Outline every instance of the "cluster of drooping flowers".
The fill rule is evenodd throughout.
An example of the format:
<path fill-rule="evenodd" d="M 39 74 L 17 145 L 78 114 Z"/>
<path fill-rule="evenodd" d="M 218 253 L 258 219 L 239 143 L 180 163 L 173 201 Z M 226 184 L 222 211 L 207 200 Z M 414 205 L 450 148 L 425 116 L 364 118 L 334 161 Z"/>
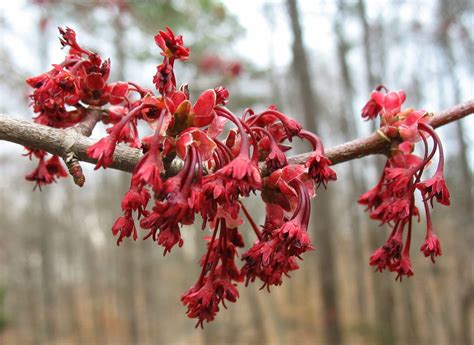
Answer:
<path fill-rule="evenodd" d="M 57 128 L 69 128 L 82 121 L 90 110 L 99 108 L 107 104 L 114 105 L 119 104 L 127 90 L 127 84 L 121 83 L 107 83 L 110 71 L 110 61 L 101 59 L 99 55 L 83 48 L 77 43 L 75 32 L 69 28 L 65 30 L 59 29 L 61 36 L 60 41 L 63 47 L 70 47 L 68 54 L 63 62 L 59 64 L 54 64 L 51 70 L 38 76 L 27 79 L 27 84 L 35 90 L 30 97 L 32 101 L 31 106 L 37 115 L 34 119 L 35 123 Z M 56 181 L 56 178 L 67 176 L 58 156 L 46 159 L 48 154 L 44 151 L 27 149 L 29 158 L 37 157 L 39 161 L 37 168 L 26 176 L 27 180 L 36 181 L 36 186 L 40 187 L 46 184 Z M 112 109 L 109 114 L 114 114 Z"/>
<path fill-rule="evenodd" d="M 316 188 L 336 179 L 319 137 L 302 129 L 298 123 L 272 106 L 258 113 L 248 108 L 240 118 L 225 107 L 230 93 L 224 88 L 218 87 L 202 92 L 195 103 L 191 102 L 187 84 L 177 88 L 173 63 L 189 58 L 189 49 L 184 46 L 182 36 L 177 36 L 168 28 L 155 36 L 155 41 L 162 52 L 163 59 L 153 78 L 158 94 L 129 82 L 108 83 L 109 61 L 102 62 L 98 55 L 80 47 L 72 30 L 61 31 L 63 44 L 71 48 L 66 60 L 51 71 L 28 81 L 35 89 L 32 99 L 37 122 L 56 127 L 67 127 L 79 122 L 90 107 L 101 107 L 102 123 L 111 125 L 107 130 L 107 135 L 87 149 L 88 156 L 97 160 L 96 168 L 107 168 L 113 163 L 116 146 L 121 143 L 143 150 L 143 155 L 133 171 L 129 189 L 121 203 L 123 213 L 112 226 L 112 233 L 118 237 L 117 244 L 127 237 L 138 238 L 136 221 L 144 231 L 144 238 L 151 238 L 167 252 L 183 245 L 182 226 L 194 224 L 198 215 L 202 220 L 202 229 L 210 228 L 211 234 L 207 239 L 207 251 L 200 261 L 202 270 L 197 282 L 181 297 L 189 317 L 198 319 L 197 325 L 213 320 L 221 304 L 226 308 L 225 301 L 235 302 L 238 297 L 237 282 L 247 283 L 260 279 L 265 287 L 282 284 L 283 276 L 298 268 L 297 261 L 303 253 L 313 248 L 308 235 L 310 200 Z M 266 209 L 265 224 L 259 228 L 240 200 L 259 190 Z M 309 142 L 313 150 L 304 166 L 289 164 L 285 153 L 291 148 L 290 144 L 295 137 Z M 241 213 L 246 217 L 256 237 L 255 243 L 241 255 L 243 264 L 239 269 L 237 262 L 238 249 L 245 246 L 241 232 L 243 221 Z M 146 122 L 153 131 L 152 135 L 140 138 L 137 125 L 139 121 Z M 52 169 L 52 173 L 62 176 L 64 171 Z M 232 125 L 232 130 L 224 131 L 226 124 Z"/>
<path fill-rule="evenodd" d="M 440 243 L 433 229 L 430 212 L 434 200 L 444 205 L 450 206 L 449 192 L 445 182 L 444 173 L 444 156 L 442 144 L 434 129 L 429 125 L 430 115 L 425 110 L 401 109 L 407 95 L 402 91 L 395 92 L 387 90 L 384 86 L 380 86 L 371 93 L 370 99 L 362 111 L 362 117 L 369 119 L 374 119 L 380 116 L 381 125 L 378 133 L 387 140 L 391 142 L 391 149 L 378 184 L 359 198 L 358 203 L 366 205 L 371 218 L 387 224 L 391 227 L 391 232 L 385 244 L 374 252 L 370 258 L 370 265 L 375 266 L 378 271 L 388 270 L 397 273 L 396 279 L 401 280 L 404 275 L 408 277 L 414 275 L 410 259 L 410 252 L 413 218 L 421 219 L 419 210 L 415 203 L 415 195 L 416 191 L 420 192 L 427 225 L 425 240 L 420 249 L 426 257 L 430 257 L 434 263 L 436 257 L 442 254 Z M 438 154 L 438 165 L 432 177 L 428 179 L 423 179 L 423 174 L 431 163 L 436 154 Z M 419 141 L 423 144 L 422 156 L 414 153 L 415 146 Z"/>

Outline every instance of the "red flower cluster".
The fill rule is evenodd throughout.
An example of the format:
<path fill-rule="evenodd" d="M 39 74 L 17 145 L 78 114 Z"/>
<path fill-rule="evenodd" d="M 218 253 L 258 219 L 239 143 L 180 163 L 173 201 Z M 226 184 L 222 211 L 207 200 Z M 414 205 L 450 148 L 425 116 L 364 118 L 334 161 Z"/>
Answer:
<path fill-rule="evenodd" d="M 409 254 L 411 242 L 412 224 L 413 217 L 420 218 L 419 210 L 415 204 L 415 191 L 421 193 L 427 221 L 426 239 L 420 249 L 426 257 L 430 256 L 434 263 L 434 256 L 440 256 L 442 252 L 438 238 L 433 231 L 430 212 L 434 199 L 441 204 L 449 206 L 449 192 L 446 186 L 443 172 L 444 164 L 444 157 L 442 144 L 437 134 L 429 124 L 429 116 L 425 110 L 400 109 L 406 97 L 403 91 L 396 92 L 387 90 L 384 86 L 379 86 L 371 95 L 370 99 L 362 111 L 362 116 L 368 119 L 374 119 L 380 115 L 381 121 L 380 133 L 387 139 L 393 139 L 391 151 L 378 184 L 359 198 L 358 203 L 366 205 L 371 218 L 389 224 L 392 229 L 391 233 L 385 244 L 374 252 L 370 259 L 370 265 L 377 267 L 378 271 L 388 270 L 397 273 L 397 279 L 401 280 L 404 275 L 409 276 L 413 275 Z M 431 178 L 423 180 L 423 173 L 437 152 L 439 157 L 436 171 Z M 416 142 L 421 142 L 424 147 L 424 155 L 420 156 L 413 154 Z M 433 145 L 428 145 L 430 137 Z"/>
<path fill-rule="evenodd" d="M 38 115 L 33 119 L 37 123 L 57 128 L 66 128 L 75 125 L 85 117 L 87 107 L 101 107 L 107 104 L 115 105 L 121 103 L 128 87 L 128 83 L 107 83 L 110 72 L 110 61 L 101 59 L 99 55 L 83 48 L 77 43 L 75 32 L 69 28 L 65 30 L 59 27 L 61 46 L 70 48 L 68 54 L 63 62 L 59 64 L 54 64 L 51 70 L 38 76 L 29 78 L 25 81 L 35 90 L 31 96 L 33 111 Z M 39 165 L 32 173 L 28 174 L 26 178 L 33 181 L 39 186 L 53 182 L 56 178 L 46 177 L 42 172 L 44 163 L 42 159 L 47 153 L 36 151 L 35 157 L 39 158 Z M 61 172 L 56 174 L 55 177 L 62 177 L 66 176 L 57 156 L 51 159 Z"/>
<path fill-rule="evenodd" d="M 30 173 L 25 176 L 26 180 L 35 182 L 35 188 L 38 187 L 41 191 L 41 187 L 56 181 L 56 178 L 63 177 L 67 177 L 67 172 L 61 164 L 58 157 L 54 155 L 47 159 L 46 158 L 47 154 L 45 151 L 28 149 L 28 152 L 24 155 L 29 157 L 30 160 L 34 157 L 38 159 L 39 161 L 37 168 Z"/>
<path fill-rule="evenodd" d="M 173 62 L 188 59 L 189 51 L 184 45 L 182 36 L 175 36 L 170 28 L 154 37 L 156 44 L 162 51 L 163 60 L 153 78 L 158 94 L 130 82 L 108 83 L 110 64 L 78 44 L 72 29 L 61 30 L 61 45 L 71 47 L 66 60 L 51 71 L 27 81 L 35 90 L 32 96 L 34 109 L 38 114 L 36 121 L 53 127 L 68 127 L 82 120 L 88 107 L 100 107 L 105 116 L 100 119 L 105 124 L 109 124 L 107 135 L 87 149 L 88 156 L 97 160 L 96 169 L 112 165 L 116 144 L 121 143 L 142 149 L 144 154 L 132 173 L 130 188 L 123 198 L 121 205 L 123 213 L 112 226 L 112 234 L 118 237 L 117 244 L 127 237 L 138 238 L 136 220 L 145 232 L 144 238 L 151 238 L 168 253 L 177 245 L 182 247 L 181 227 L 195 223 L 197 214 L 202 218 L 202 229 L 209 225 L 213 235 L 208 240 L 207 251 L 200 261 L 202 272 L 196 284 L 182 297 L 182 301 L 188 308 L 188 316 L 198 319 L 197 325 L 213 320 L 221 305 L 226 306 L 226 301 L 234 302 L 238 299 L 237 283 L 245 281 L 247 285 L 259 278 L 264 286 L 281 285 L 283 276 L 298 268 L 297 261 L 303 253 L 313 248 L 307 232 L 310 214 L 310 200 L 316 187 L 336 179 L 336 173 L 328 166 L 332 163 L 325 157 L 322 142 L 316 135 L 303 130 L 298 123 L 272 106 L 258 113 L 248 108 L 240 118 L 225 107 L 229 97 L 228 91 L 222 87 L 204 91 L 193 104 L 186 84 L 177 88 Z M 294 137 L 309 141 L 314 151 L 305 165 L 289 165 L 285 153 Z M 45 162 L 43 153 L 31 152 L 40 159 L 40 167 L 28 178 L 36 180 L 40 186 L 65 173 L 57 165 L 57 156 Z M 241 202 L 240 198 L 259 191 L 266 206 L 266 219 L 262 228 L 257 226 Z M 256 242 L 242 255 L 243 265 L 240 269 L 236 263 L 238 249 L 245 246 L 240 231 L 243 221 L 240 217 L 240 210 L 246 216 L 256 236 Z M 153 135 L 146 137 L 139 137 L 138 121 L 144 121 L 153 129 Z M 272 173 L 268 176 L 262 176 L 258 163 L 265 164 Z M 234 128 L 224 134 L 226 124 Z"/>

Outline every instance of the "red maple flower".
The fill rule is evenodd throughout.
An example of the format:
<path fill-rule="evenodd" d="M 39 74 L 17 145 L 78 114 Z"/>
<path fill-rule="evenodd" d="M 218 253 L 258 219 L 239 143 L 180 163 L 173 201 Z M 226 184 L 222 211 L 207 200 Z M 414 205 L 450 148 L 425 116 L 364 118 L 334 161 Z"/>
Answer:
<path fill-rule="evenodd" d="M 107 92 L 110 96 L 109 97 L 109 103 L 112 105 L 117 105 L 122 103 L 126 101 L 126 97 L 129 90 L 129 83 L 125 82 L 114 82 L 116 83 L 111 83 L 107 84 Z"/>
<path fill-rule="evenodd" d="M 307 232 L 307 228 L 309 220 L 310 204 L 309 205 L 310 194 L 305 184 L 300 179 L 296 178 L 288 181 L 289 185 L 276 182 L 271 182 L 276 186 L 280 185 L 286 190 L 285 195 L 297 196 L 297 204 L 294 212 L 290 220 L 284 218 L 283 213 L 283 209 L 276 205 L 267 208 L 267 214 L 263 232 L 260 233 L 253 221 L 249 218 L 251 224 L 259 239 L 241 258 L 246 262 L 242 268 L 242 273 L 246 278 L 246 284 L 254 281 L 257 277 L 264 282 L 263 287 L 269 289 L 270 285 L 282 285 L 282 275 L 288 275 L 289 272 L 298 268 L 295 259 L 305 252 L 313 249 Z M 281 174 L 277 181 L 283 179 L 285 174 Z"/>
<path fill-rule="evenodd" d="M 169 224 L 163 224 L 155 239 L 156 243 L 164 248 L 164 252 L 163 255 L 170 253 L 172 249 L 177 243 L 179 248 L 184 244 L 184 240 L 182 239 L 180 229 L 178 224 L 174 222 L 170 222 Z"/>
<path fill-rule="evenodd" d="M 117 245 L 120 245 L 124 237 L 128 237 L 132 236 L 133 240 L 137 240 L 137 233 L 133 219 L 130 212 L 126 211 L 124 215 L 118 218 L 112 227 L 112 232 L 114 236 L 119 235 L 119 237 L 117 241 Z"/>
<path fill-rule="evenodd" d="M 278 236 L 283 243 L 289 255 L 298 256 L 305 252 L 313 249 L 307 230 L 301 223 L 296 220 L 291 220 L 284 223 L 282 227 L 275 231 L 275 236 Z"/>
<path fill-rule="evenodd" d="M 216 293 L 220 301 L 222 301 L 223 306 L 226 307 L 225 302 L 227 300 L 233 303 L 235 303 L 239 297 L 239 294 L 235 284 L 232 283 L 230 279 L 217 279 L 215 283 L 216 289 Z"/>
<path fill-rule="evenodd" d="M 383 106 L 377 103 L 372 96 L 375 92 L 379 92 L 383 89 L 387 91 L 386 87 L 384 85 L 380 85 L 375 88 L 375 90 L 371 93 L 370 98 L 366 104 L 364 106 L 361 112 L 361 116 L 366 120 L 370 120 L 374 119 L 379 115 L 383 108 Z"/>
<path fill-rule="evenodd" d="M 66 30 L 60 27 L 58 29 L 61 35 L 60 42 L 63 47 L 70 46 L 71 50 L 70 54 L 84 54 L 88 55 L 92 53 L 91 52 L 81 47 L 77 42 L 76 38 L 76 34 L 74 30 L 66 26 Z"/>
<path fill-rule="evenodd" d="M 189 48 L 183 47 L 183 40 L 182 35 L 175 36 L 174 32 L 167 26 L 165 31 L 160 30 L 158 34 L 155 37 L 155 42 L 162 50 L 162 55 L 168 58 L 173 59 L 186 60 L 189 56 Z"/>
<path fill-rule="evenodd" d="M 191 114 L 192 122 L 194 126 L 201 127 L 208 125 L 212 122 L 216 115 L 214 109 L 217 103 L 218 105 L 216 90 L 210 89 L 205 91 L 201 94 L 193 107 Z M 219 103 L 223 103 L 223 99 L 219 99 Z M 222 90 L 220 97 L 223 97 Z"/>
<path fill-rule="evenodd" d="M 187 314 L 189 318 L 197 318 L 198 320 L 196 327 L 200 326 L 203 329 L 203 321 L 209 322 L 214 320 L 215 316 L 219 310 L 218 303 L 219 305 L 219 299 L 216 290 L 216 285 L 210 278 L 206 278 L 204 284 L 194 285 L 180 298 L 184 305 L 188 307 Z"/>
<path fill-rule="evenodd" d="M 45 165 L 46 169 L 51 176 L 53 176 L 53 180 L 57 177 L 66 177 L 68 176 L 67 172 L 61 163 L 60 158 L 56 155 L 54 155 L 46 161 Z"/>
<path fill-rule="evenodd" d="M 96 143 L 87 148 L 87 155 L 92 158 L 98 160 L 95 167 L 95 171 L 101 167 L 105 169 L 110 166 L 113 161 L 113 157 L 116 145 L 116 140 L 110 135 L 101 139 Z"/>
<path fill-rule="evenodd" d="M 429 232 L 425 240 L 425 241 L 420 248 L 420 252 L 421 250 L 425 256 L 426 257 L 430 256 L 433 263 L 435 263 L 435 256 L 441 256 L 442 254 L 441 246 L 438 238 L 432 231 L 430 232 Z"/>
<path fill-rule="evenodd" d="M 330 160 L 319 151 L 313 151 L 308 158 L 305 164 L 308 169 L 308 173 L 314 180 L 318 187 L 322 184 L 326 188 L 329 181 L 337 181 L 337 176 L 334 170 L 333 170 L 328 166 L 331 164 Z"/>
<path fill-rule="evenodd" d="M 205 161 L 209 160 L 212 156 L 217 145 L 205 132 L 193 127 L 190 127 L 181 133 L 178 138 L 176 142 L 176 152 L 181 159 L 185 160 L 190 146 L 194 146 L 199 153 L 201 158 Z"/>
<path fill-rule="evenodd" d="M 380 113 L 382 109 L 382 105 L 381 107 L 374 99 L 370 98 L 368 102 L 366 103 L 361 112 L 361 116 L 366 120 L 371 120 L 376 118 Z"/>
<path fill-rule="evenodd" d="M 30 173 L 25 176 L 26 180 L 35 182 L 35 188 L 39 186 L 40 190 L 42 186 L 55 182 L 57 178 L 63 177 L 67 177 L 68 175 L 67 171 L 65 170 L 60 161 L 58 156 L 54 155 L 46 161 L 44 152 L 37 156 L 41 157 L 39 159 L 38 166 Z"/>
<path fill-rule="evenodd" d="M 313 152 L 309 156 L 305 164 L 308 169 L 308 173 L 313 179 L 316 183 L 318 188 L 322 184 L 326 189 L 328 181 L 333 181 L 337 180 L 337 176 L 335 172 L 330 168 L 331 162 L 324 154 L 324 147 L 320 138 L 314 134 L 305 130 L 301 130 L 298 135 L 302 138 L 307 140 L 312 144 Z"/>
<path fill-rule="evenodd" d="M 427 180 L 420 182 L 416 184 L 416 188 L 420 190 L 425 200 L 429 200 L 433 206 L 433 200 L 435 197 L 437 201 L 442 204 L 448 206 L 450 205 L 450 194 L 448 189 L 442 172 L 438 170 L 433 177 Z"/>
<path fill-rule="evenodd" d="M 157 146 L 145 153 L 135 168 L 132 177 L 132 183 L 138 185 L 148 185 L 152 187 L 153 191 L 158 192 L 162 189 L 162 182 L 160 174 L 162 173 L 164 169 L 161 154 L 157 149 Z"/>
<path fill-rule="evenodd" d="M 132 184 L 130 188 L 125 195 L 122 200 L 121 205 L 123 211 L 134 211 L 138 210 L 138 217 L 142 216 L 147 214 L 146 207 L 150 198 L 150 194 L 146 188 L 139 188 L 137 184 Z"/>
<path fill-rule="evenodd" d="M 213 320 L 219 309 L 220 302 L 226 308 L 225 301 L 235 302 L 239 296 L 236 286 L 233 282 L 238 282 L 242 280 L 240 272 L 235 265 L 236 252 L 235 247 L 243 245 L 242 238 L 236 229 L 228 228 L 225 220 L 221 220 L 215 223 L 212 237 L 207 239 L 207 252 L 200 261 L 202 269 L 201 274 L 197 282 L 181 299 L 183 303 L 189 307 L 187 313 L 189 317 L 198 319 L 196 326 L 203 326 L 204 319 L 208 322 Z M 217 233 L 219 233 L 219 237 L 217 239 Z"/>
<path fill-rule="evenodd" d="M 390 91 L 385 94 L 380 91 L 373 91 L 370 98 L 376 102 L 378 106 L 383 108 L 383 115 L 385 116 L 389 115 L 392 116 L 401 111 L 401 106 L 404 102 L 406 98 L 406 95 L 404 91 L 397 91 L 399 92 Z"/>
<path fill-rule="evenodd" d="M 403 254 L 401 258 L 397 263 L 394 269 L 398 274 L 396 278 L 396 280 L 400 280 L 400 282 L 401 282 L 404 275 L 408 277 L 413 276 L 414 274 L 409 256 L 404 254 Z"/>
<path fill-rule="evenodd" d="M 277 238 L 273 238 L 266 241 L 260 241 L 254 244 L 247 252 L 242 255 L 242 259 L 245 263 L 242 269 L 242 273 L 246 278 L 246 286 L 250 282 L 254 282 L 258 277 L 264 284 L 261 288 L 267 287 L 268 291 L 271 285 L 278 286 L 282 284 L 282 277 L 290 272 L 299 268 L 294 257 L 286 254 L 283 247 Z"/>
<path fill-rule="evenodd" d="M 215 88 L 214 89 L 214 90 L 216 94 L 216 101 L 215 103 L 219 105 L 226 105 L 227 102 L 229 97 L 229 93 L 227 89 L 224 87 L 220 86 Z"/>
<path fill-rule="evenodd" d="M 32 181 L 36 182 L 36 187 L 37 185 L 40 189 L 44 185 L 49 184 L 53 181 L 51 176 L 48 172 L 45 166 L 44 160 L 40 158 L 40 160 L 37 167 L 31 172 L 25 176 L 25 180 Z"/>
<path fill-rule="evenodd" d="M 384 199 L 384 196 L 382 192 L 382 187 L 380 183 L 378 185 L 361 195 L 358 199 L 358 203 L 367 206 L 367 210 L 372 211 L 380 206 Z"/>
<path fill-rule="evenodd" d="M 144 229 L 149 229 L 148 234 L 143 238 L 146 239 L 151 237 L 156 243 L 164 248 L 164 255 L 170 252 L 177 243 L 180 248 L 184 243 L 184 242 L 181 236 L 180 227 L 177 219 L 174 218 L 173 212 L 180 212 L 180 219 L 182 217 L 184 206 L 179 209 L 177 204 L 172 205 L 169 206 L 161 202 L 157 202 L 153 208 L 153 210 L 140 220 L 140 226 Z"/>
<path fill-rule="evenodd" d="M 400 168 L 396 167 L 387 167 L 385 170 L 385 180 L 388 185 L 389 183 L 389 188 L 393 194 L 398 195 L 402 194 L 406 194 L 411 187 L 414 176 L 416 170 L 404 167 Z"/>
<path fill-rule="evenodd" d="M 218 171 L 219 174 L 229 177 L 236 180 L 241 181 L 247 186 L 253 189 L 260 189 L 262 184 L 261 176 L 257 164 L 246 155 L 239 155 L 233 159 L 233 160 Z"/>
<path fill-rule="evenodd" d="M 153 78 L 153 82 L 157 90 L 163 95 L 169 95 L 174 91 L 176 87 L 176 83 L 173 68 L 171 64 L 167 63 L 164 63 L 157 66 L 157 71 Z"/>
<path fill-rule="evenodd" d="M 428 120 L 427 112 L 424 110 L 418 110 L 416 111 L 411 111 L 406 115 L 404 115 L 405 118 L 401 120 L 398 126 L 398 130 L 401 138 L 406 142 L 410 142 L 415 143 L 421 140 L 420 134 L 420 130 L 418 126 L 418 122 L 423 122 Z"/>
<path fill-rule="evenodd" d="M 403 247 L 402 235 L 403 231 L 403 227 L 399 225 L 394 227 L 391 235 L 384 245 L 376 250 L 371 256 L 368 263 L 372 266 L 376 266 L 378 268 L 376 270 L 381 272 L 385 269 L 393 270 L 394 264 L 396 262 L 400 259 Z"/>
<path fill-rule="evenodd" d="M 370 255 L 369 264 L 372 266 L 377 266 L 377 271 L 383 272 L 382 271 L 387 268 L 390 263 L 391 257 L 390 257 L 387 249 L 383 246 L 375 250 L 371 256 Z"/>
<path fill-rule="evenodd" d="M 427 222 L 427 228 L 426 232 L 425 241 L 420 248 L 420 249 L 426 257 L 430 256 L 433 263 L 435 263 L 434 256 L 441 256 L 442 254 L 441 246 L 438 237 L 434 233 L 431 218 L 430 212 L 427 200 L 425 199 L 423 202 L 424 204 Z"/>

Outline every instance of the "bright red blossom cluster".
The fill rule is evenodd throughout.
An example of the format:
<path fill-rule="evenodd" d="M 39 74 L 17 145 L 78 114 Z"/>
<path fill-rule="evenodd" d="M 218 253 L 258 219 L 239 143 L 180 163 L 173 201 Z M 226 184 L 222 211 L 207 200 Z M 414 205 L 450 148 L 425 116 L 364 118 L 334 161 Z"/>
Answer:
<path fill-rule="evenodd" d="M 110 61 L 101 59 L 99 55 L 83 48 L 77 42 L 75 33 L 72 29 L 59 29 L 61 35 L 60 42 L 63 47 L 69 46 L 69 53 L 61 64 L 54 64 L 51 70 L 38 76 L 27 79 L 28 85 L 35 89 L 30 97 L 32 101 L 31 105 L 37 116 L 33 119 L 37 123 L 57 128 L 68 128 L 82 121 L 90 110 L 97 109 L 107 104 L 113 105 L 110 110 L 110 118 L 114 117 L 116 111 L 113 106 L 121 103 L 128 88 L 128 83 L 107 83 L 110 72 Z M 46 160 L 47 153 L 44 151 L 28 149 L 30 160 L 33 156 L 39 159 L 38 167 L 27 176 L 28 180 L 35 181 L 38 187 L 54 182 L 56 178 L 68 176 L 56 155 Z"/>
<path fill-rule="evenodd" d="M 177 36 L 168 28 L 155 36 L 155 42 L 162 51 L 163 60 L 152 79 L 159 94 L 130 82 L 107 83 L 111 64 L 77 44 L 74 30 L 60 30 L 62 45 L 70 48 L 65 61 L 48 72 L 27 81 L 35 90 L 32 96 L 34 112 L 38 113 L 36 122 L 55 127 L 66 128 L 80 122 L 91 107 L 99 108 L 103 115 L 101 122 L 108 124 L 107 135 L 88 148 L 87 155 L 97 160 L 96 169 L 110 167 L 115 149 L 119 143 L 142 149 L 144 155 L 134 169 L 129 188 L 121 203 L 123 214 L 112 227 L 113 234 L 118 237 L 117 244 L 127 237 L 138 238 L 136 220 L 148 236 L 164 249 L 165 254 L 184 242 L 181 235 L 182 225 L 195 224 L 197 214 L 202 217 L 202 230 L 209 226 L 212 235 L 207 238 L 207 251 L 200 261 L 202 270 L 197 282 L 182 298 L 189 317 L 198 319 L 197 326 L 213 320 L 221 305 L 226 307 L 226 301 L 235 302 L 238 297 L 237 282 L 247 283 L 260 279 L 265 287 L 282 284 L 282 276 L 298 268 L 297 261 L 304 252 L 313 249 L 307 232 L 310 214 L 310 200 L 316 188 L 336 179 L 336 174 L 329 166 L 331 162 L 325 157 L 322 142 L 317 136 L 302 129 L 299 123 L 280 112 L 274 105 L 259 113 L 248 108 L 240 118 L 225 107 L 229 97 L 228 91 L 222 87 L 206 90 L 192 104 L 187 84 L 177 88 L 174 67 L 175 60 L 185 61 L 189 56 L 189 49 L 184 46 L 182 36 Z M 39 157 L 41 169 L 27 177 L 40 185 L 52 182 L 54 178 L 65 175 L 57 157 L 45 161 L 43 152 L 31 151 L 30 156 Z M 295 137 L 310 142 L 313 152 L 304 166 L 288 164 L 285 153 L 291 148 L 290 144 Z M 240 200 L 259 190 L 266 207 L 265 225 L 258 227 Z M 236 262 L 239 249 L 245 246 L 240 230 L 242 223 L 241 210 L 256 235 L 256 242 L 242 254 L 243 265 L 240 269 Z M 146 122 L 153 131 L 152 135 L 140 138 L 137 125 L 139 121 Z M 266 162 L 270 176 L 262 176 L 258 162 Z M 234 128 L 224 134 L 225 124 L 231 124 Z"/>
<path fill-rule="evenodd" d="M 425 241 L 420 249 L 426 257 L 430 256 L 433 263 L 435 257 L 442 254 L 440 243 L 433 230 L 430 213 L 430 206 L 433 207 L 433 199 L 446 206 L 450 205 L 449 192 L 445 182 L 443 170 L 444 166 L 444 156 L 442 144 L 437 134 L 429 124 L 429 115 L 425 110 L 401 109 L 406 97 L 403 91 L 396 92 L 387 90 L 384 86 L 379 86 L 371 95 L 370 99 L 362 111 L 362 117 L 369 119 L 374 119 L 380 116 L 381 126 L 379 133 L 385 138 L 392 141 L 391 150 L 378 184 L 359 198 L 359 203 L 367 206 L 371 218 L 389 224 L 392 230 L 385 244 L 374 252 L 370 258 L 370 265 L 377 267 L 378 271 L 388 270 L 397 273 L 397 279 L 401 280 L 404 275 L 409 277 L 414 274 L 412 268 L 409 255 L 411 243 L 412 225 L 413 216 L 420 219 L 420 214 L 415 202 L 415 191 L 420 192 L 426 216 L 427 227 Z M 422 179 L 423 173 L 430 164 L 436 153 L 438 153 L 438 166 L 433 176 L 427 180 Z M 416 142 L 422 142 L 424 149 L 424 153 L 421 157 L 413 153 Z M 433 145 L 428 145 L 430 137 Z"/>
<path fill-rule="evenodd" d="M 119 245 L 126 237 L 138 238 L 136 221 L 145 232 L 145 239 L 150 237 L 168 253 L 177 245 L 183 246 L 182 226 L 194 224 L 198 214 L 202 219 L 202 229 L 210 228 L 211 235 L 206 237 L 207 250 L 200 260 L 201 273 L 196 283 L 181 298 L 189 317 L 198 319 L 197 326 L 213 320 L 221 305 L 238 299 L 237 282 L 248 284 L 258 278 L 266 288 L 282 284 L 283 276 L 298 268 L 297 260 L 305 252 L 313 249 L 308 233 L 310 201 L 318 187 L 336 179 L 319 137 L 302 129 L 301 125 L 272 106 L 258 113 L 248 107 L 240 118 L 226 107 L 230 95 L 223 86 L 203 91 L 195 102 L 191 102 L 187 84 L 177 87 L 173 63 L 189 59 L 189 48 L 185 48 L 182 36 L 176 36 L 170 28 L 155 35 L 155 42 L 162 52 L 163 60 L 152 79 L 159 94 L 131 82 L 108 82 L 111 62 L 80 46 L 72 29 L 60 30 L 62 46 L 70 49 L 63 62 L 45 73 L 26 81 L 35 90 L 31 96 L 36 123 L 59 128 L 69 128 L 83 121 L 91 110 L 101 115 L 100 121 L 108 126 L 107 135 L 88 148 L 87 155 L 97 160 L 96 169 L 109 167 L 113 163 L 115 147 L 120 143 L 142 149 L 143 155 L 133 172 L 129 189 L 120 203 L 123 213 L 111 227 Z M 420 250 L 432 259 L 441 254 L 441 247 L 432 227 L 430 212 L 434 200 L 449 206 L 449 194 L 443 175 L 444 158 L 441 141 L 429 123 L 428 113 L 422 110 L 400 109 L 406 98 L 404 91 L 395 92 L 379 86 L 361 112 L 365 119 L 381 118 L 380 135 L 393 144 L 378 185 L 359 198 L 359 203 L 366 205 L 372 219 L 389 224 L 392 230 L 387 242 L 371 256 L 370 263 L 380 271 L 386 269 L 398 273 L 397 278 L 414 275 L 409 258 L 413 217 L 421 218 L 415 203 L 415 191 L 421 193 L 427 221 L 426 239 Z M 48 157 L 45 151 L 28 149 L 27 157 L 39 159 L 38 167 L 25 177 L 40 187 L 68 175 L 57 156 Z M 258 191 L 266 206 L 264 226 L 257 226 L 240 199 Z M 295 137 L 309 142 L 313 150 L 304 165 L 288 164 L 286 153 Z M 255 243 L 241 254 L 242 268 L 237 265 L 238 251 L 246 246 L 240 231 L 243 213 L 256 237 Z M 423 180 L 421 176 L 437 153 L 439 157 L 436 171 L 431 178 Z M 146 122 L 152 129 L 152 136 L 139 137 L 138 121 Z M 424 153 L 421 157 L 413 152 L 417 142 L 423 143 Z M 266 164 L 268 175 L 263 176 L 258 163 Z M 224 133 L 225 124 L 229 124 L 234 128 Z"/>

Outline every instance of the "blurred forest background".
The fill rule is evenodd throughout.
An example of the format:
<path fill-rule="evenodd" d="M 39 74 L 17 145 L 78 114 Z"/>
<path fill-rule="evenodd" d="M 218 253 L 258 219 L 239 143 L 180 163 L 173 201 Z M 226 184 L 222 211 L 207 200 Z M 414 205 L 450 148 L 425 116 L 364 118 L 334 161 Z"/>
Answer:
<path fill-rule="evenodd" d="M 443 255 L 434 265 L 417 250 L 423 241 L 424 224 L 416 225 L 412 256 L 415 275 L 399 284 L 392 273 L 377 274 L 368 264 L 369 255 L 386 239 L 388 229 L 369 221 L 362 207 L 356 204 L 357 196 L 376 183 L 381 161 L 371 157 L 335 166 L 340 180 L 319 193 L 314 202 L 311 231 L 316 250 L 305 255 L 300 269 L 269 294 L 257 284 L 239 288 L 241 298 L 202 330 L 194 328 L 195 320 L 188 319 L 179 298 L 198 277 L 197 259 L 203 254 L 205 233 L 194 227 L 185 228 L 185 246 L 164 257 L 153 241 L 126 241 L 118 248 L 109 228 L 120 213 L 120 200 L 128 185 L 129 175 L 110 170 L 95 172 L 87 165 L 85 187 L 79 190 L 70 178 L 36 192 L 23 176 L 33 168 L 20 146 L 0 142 L 0 344 L 433 344 L 473 344 L 474 313 L 473 234 L 473 119 L 464 119 L 439 131 L 446 145 L 448 182 L 453 196 L 451 208 L 436 207 L 434 223 L 443 245 Z M 152 77 L 160 58 L 152 36 L 169 24 L 191 47 L 191 60 L 177 67 L 178 84 L 188 82 L 194 95 L 207 88 L 222 84 L 231 90 L 230 108 L 239 113 L 249 105 L 259 110 L 273 103 L 322 137 L 327 147 L 368 134 L 374 128 L 358 116 L 371 90 L 381 82 L 393 89 L 406 89 L 408 96 L 406 105 L 436 111 L 473 97 L 474 9 L 470 0 L 299 0 L 247 1 L 113 0 L 21 0 L 0 3 L 0 113 L 31 118 L 25 78 L 39 74 L 62 59 L 56 26 L 74 27 L 83 45 L 112 58 L 112 80 L 134 81 L 152 88 Z M 258 199 L 245 201 L 257 221 L 263 222 Z"/>

